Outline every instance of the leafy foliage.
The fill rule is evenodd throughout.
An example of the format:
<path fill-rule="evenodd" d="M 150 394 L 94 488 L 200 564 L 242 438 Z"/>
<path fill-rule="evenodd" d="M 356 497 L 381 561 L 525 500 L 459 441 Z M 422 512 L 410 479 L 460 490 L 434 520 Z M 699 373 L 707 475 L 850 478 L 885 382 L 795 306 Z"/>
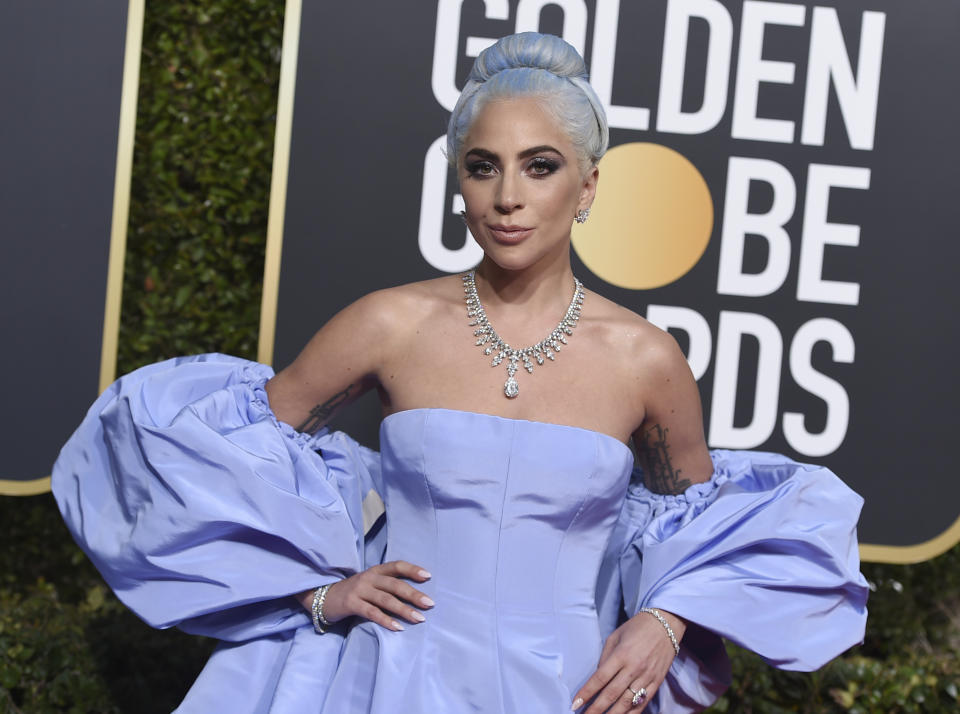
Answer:
<path fill-rule="evenodd" d="M 783 672 L 769 667 L 756 655 L 728 644 L 733 673 L 733 686 L 709 712 L 741 712 L 747 714 L 780 714 L 785 712 L 870 714 L 905 713 L 951 714 L 960 711 L 960 545 L 930 561 L 914 565 L 864 564 L 862 569 L 873 590 L 869 604 L 870 615 L 864 643 L 814 673 Z"/>
<path fill-rule="evenodd" d="M 188 353 L 220 351 L 246 357 L 255 357 L 282 37 L 283 3 L 279 0 L 221 0 L 201 3 L 174 2 L 149 4 L 145 20 L 118 365 L 120 374 L 157 359 Z"/>
<path fill-rule="evenodd" d="M 898 713 L 950 714 L 960 711 L 960 661 L 956 652 L 940 653 L 920 653 L 912 649 L 882 660 L 859 655 L 860 647 L 832 661 L 819 671 L 811 673 L 785 672 L 771 668 L 750 652 L 728 645 L 733 667 L 733 685 L 709 712 L 741 712 L 745 714 L 784 714 L 788 712 L 802 712 L 806 714 L 867 714 Z"/>
<path fill-rule="evenodd" d="M 18 547 L 3 549 L 0 570 L 0 712 L 41 714 L 66 711 L 72 714 L 139 712 L 169 712 L 178 705 L 212 648 L 212 642 L 177 632 L 153 631 L 141 622 L 117 600 L 66 531 L 51 495 L 22 498 L 0 498 L 0 518 L 7 538 Z"/>
<path fill-rule="evenodd" d="M 172 355 L 217 350 L 252 358 L 255 354 L 282 27 L 282 0 L 212 0 L 202 3 L 149 3 L 145 22 L 119 361 L 120 373 Z M 177 633 L 152 631 L 130 614 L 109 590 L 67 534 L 50 495 L 27 498 L 0 498 L 0 517 L 8 544 L 0 556 L 0 713 L 168 712 L 177 705 L 212 648 L 211 642 Z M 865 644 L 813 674 L 774 671 L 751 653 L 730 646 L 734 684 L 711 711 L 774 714 L 786 712 L 871 714 L 960 712 L 960 545 L 938 559 L 914 566 L 866 565 L 863 570 L 875 589 Z"/>

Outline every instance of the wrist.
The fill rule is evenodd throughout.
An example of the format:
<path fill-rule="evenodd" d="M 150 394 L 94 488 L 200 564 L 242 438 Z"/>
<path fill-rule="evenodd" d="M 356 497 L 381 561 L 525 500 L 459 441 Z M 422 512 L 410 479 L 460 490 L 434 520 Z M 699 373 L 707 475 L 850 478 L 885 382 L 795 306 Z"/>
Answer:
<path fill-rule="evenodd" d="M 676 656 L 679 654 L 679 645 L 686 628 L 685 622 L 680 618 L 668 612 L 656 608 L 648 607 L 644 607 L 638 611 L 637 616 L 645 616 L 652 617 L 658 621 L 664 630 L 664 634 L 669 640 Z"/>
<path fill-rule="evenodd" d="M 316 587 L 311 589 L 293 594 L 292 597 L 309 613 L 311 609 L 312 601 L 314 595 L 316 591 Z"/>
<path fill-rule="evenodd" d="M 683 636 L 687 628 L 687 622 L 682 618 L 660 608 L 656 608 L 672 628 L 678 643 L 682 641 Z"/>
<path fill-rule="evenodd" d="M 312 595 L 310 609 L 312 622 L 314 629 L 317 634 L 324 634 L 327 628 L 332 624 L 325 615 L 324 606 L 328 592 L 333 584 L 326 584 L 316 589 Z"/>

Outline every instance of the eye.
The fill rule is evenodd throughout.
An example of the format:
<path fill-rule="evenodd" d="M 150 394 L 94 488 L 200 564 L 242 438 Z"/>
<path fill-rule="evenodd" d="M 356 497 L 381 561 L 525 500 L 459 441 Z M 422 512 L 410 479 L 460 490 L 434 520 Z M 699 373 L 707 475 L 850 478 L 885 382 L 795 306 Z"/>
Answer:
<path fill-rule="evenodd" d="M 466 170 L 470 176 L 483 177 L 491 176 L 496 172 L 496 168 L 490 161 L 482 160 L 467 163 Z"/>
<path fill-rule="evenodd" d="M 555 172 L 559 167 L 557 162 L 544 157 L 536 157 L 529 163 L 529 172 L 535 176 L 547 176 Z"/>

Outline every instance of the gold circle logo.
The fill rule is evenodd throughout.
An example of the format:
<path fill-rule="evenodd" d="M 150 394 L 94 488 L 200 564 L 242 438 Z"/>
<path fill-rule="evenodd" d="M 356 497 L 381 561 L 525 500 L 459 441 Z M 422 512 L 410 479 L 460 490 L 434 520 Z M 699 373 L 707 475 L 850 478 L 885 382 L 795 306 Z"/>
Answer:
<path fill-rule="evenodd" d="M 636 142 L 619 145 L 609 150 L 599 164 L 601 179 L 589 220 L 573 227 L 572 242 L 578 256 L 592 272 L 613 285 L 636 290 L 660 287 L 676 281 L 690 270 L 704 253 L 711 235 L 714 215 L 712 199 L 705 180 L 695 166 L 678 152 L 655 143 Z"/>

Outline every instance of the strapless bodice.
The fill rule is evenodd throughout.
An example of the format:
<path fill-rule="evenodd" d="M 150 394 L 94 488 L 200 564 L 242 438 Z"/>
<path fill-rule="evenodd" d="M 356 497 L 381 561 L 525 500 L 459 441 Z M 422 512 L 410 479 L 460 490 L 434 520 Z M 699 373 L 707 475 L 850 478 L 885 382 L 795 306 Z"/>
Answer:
<path fill-rule="evenodd" d="M 584 429 L 445 409 L 418 409 L 395 413 L 384 420 L 380 432 L 388 537 L 387 560 L 401 559 L 423 565 L 433 573 L 432 587 L 505 608 L 544 610 L 593 607 L 597 570 L 612 528 L 619 513 L 633 461 L 629 448 L 611 436 Z"/>
<path fill-rule="evenodd" d="M 429 570 L 433 578 L 418 587 L 437 603 L 425 613 L 427 621 L 394 633 L 368 621 L 352 627 L 324 711 L 371 712 L 556 712 L 568 710 L 574 693 L 596 668 L 602 645 L 595 604 L 597 576 L 603 554 L 621 509 L 633 462 L 631 450 L 611 436 L 580 428 L 434 408 L 400 411 L 383 420 L 380 437 L 383 494 L 387 515 L 387 560 L 406 560 Z"/>

